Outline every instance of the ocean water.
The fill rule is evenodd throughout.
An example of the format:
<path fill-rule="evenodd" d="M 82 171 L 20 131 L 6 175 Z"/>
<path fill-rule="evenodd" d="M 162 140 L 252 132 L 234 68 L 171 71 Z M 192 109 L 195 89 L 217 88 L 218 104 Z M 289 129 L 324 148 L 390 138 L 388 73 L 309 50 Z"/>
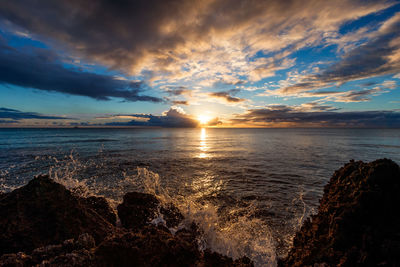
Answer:
<path fill-rule="evenodd" d="M 202 129 L 0 129 L 0 191 L 9 191 L 26 183 L 36 174 L 46 173 L 78 194 L 87 195 L 95 194 L 107 197 L 115 207 L 125 193 L 134 190 L 155 194 L 163 201 L 173 201 L 189 220 L 195 220 L 202 228 L 203 234 L 199 242 L 203 248 L 208 248 L 233 257 L 248 256 L 259 266 L 275 266 L 277 258 L 286 254 L 296 231 L 307 216 L 316 211 L 324 186 L 335 171 L 350 159 L 368 161 L 386 157 L 400 163 L 400 130 L 396 129 Z"/>

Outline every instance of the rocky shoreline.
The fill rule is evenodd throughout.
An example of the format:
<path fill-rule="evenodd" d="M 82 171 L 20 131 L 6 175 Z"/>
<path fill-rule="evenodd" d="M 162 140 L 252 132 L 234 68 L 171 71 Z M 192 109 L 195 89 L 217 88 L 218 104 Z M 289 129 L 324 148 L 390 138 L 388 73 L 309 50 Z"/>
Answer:
<path fill-rule="evenodd" d="M 320 202 L 318 213 L 307 219 L 294 238 L 293 246 L 287 257 L 279 261 L 278 266 L 400 266 L 400 170 L 398 165 L 389 159 L 381 159 L 370 163 L 356 162 L 352 161 L 336 171 L 324 189 L 324 194 Z"/>
<path fill-rule="evenodd" d="M 153 195 L 135 192 L 126 193 L 123 202 L 117 207 L 120 226 L 117 222 L 117 216 L 104 198 L 98 197 L 83 198 L 74 195 L 62 185 L 55 182 L 47 176 L 40 176 L 33 179 L 26 185 L 9 193 L 0 195 L 0 256 L 0 266 L 164 266 L 252 266 L 251 261 L 246 257 L 236 260 L 227 257 L 207 250 L 201 252 L 197 243 L 198 230 L 194 223 L 191 229 L 180 229 L 173 235 L 167 227 L 177 226 L 183 218 L 182 214 L 171 204 L 163 206 Z M 162 223 L 156 224 L 150 223 L 159 210 L 163 215 Z"/>
<path fill-rule="evenodd" d="M 170 204 L 161 204 L 156 197 L 149 194 L 134 192 L 127 193 L 115 213 L 104 198 L 98 197 L 83 198 L 75 195 L 61 185 L 53 181 L 47 176 L 37 176 L 26 185 L 11 192 L 0 194 L 0 266 L 253 266 L 252 262 L 246 257 L 235 260 L 217 253 L 200 249 L 197 238 L 201 233 L 194 222 L 189 229 L 183 228 L 173 232 L 169 230 L 177 227 L 184 218 L 177 208 Z M 351 161 L 335 173 L 324 190 L 324 195 L 320 202 L 318 213 L 307 220 L 295 236 L 292 248 L 287 257 L 279 260 L 278 266 L 400 266 L 400 221 L 398 217 L 400 200 L 400 170 L 397 164 L 387 158 L 369 163 Z M 155 220 L 155 214 L 163 215 Z"/>

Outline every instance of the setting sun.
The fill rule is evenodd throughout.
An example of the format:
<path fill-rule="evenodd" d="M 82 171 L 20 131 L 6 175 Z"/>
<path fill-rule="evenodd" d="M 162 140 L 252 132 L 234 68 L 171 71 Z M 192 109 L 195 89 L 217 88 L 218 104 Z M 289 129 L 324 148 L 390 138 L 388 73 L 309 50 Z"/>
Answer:
<path fill-rule="evenodd" d="M 201 124 L 203 125 L 208 123 L 211 119 L 211 117 L 206 115 L 199 115 L 197 118 L 200 123 Z"/>

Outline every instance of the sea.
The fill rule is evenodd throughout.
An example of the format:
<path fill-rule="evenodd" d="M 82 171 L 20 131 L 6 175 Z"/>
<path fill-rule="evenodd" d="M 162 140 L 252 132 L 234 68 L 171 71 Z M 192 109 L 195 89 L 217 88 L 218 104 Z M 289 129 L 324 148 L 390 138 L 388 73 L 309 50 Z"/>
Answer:
<path fill-rule="evenodd" d="M 0 191 L 7 192 L 25 184 L 36 175 L 47 174 L 77 194 L 85 196 L 94 195 L 106 197 L 114 208 L 120 203 L 124 194 L 130 191 L 139 191 L 153 194 L 165 202 L 173 202 L 185 216 L 186 220 L 179 227 L 194 221 L 201 227 L 202 234 L 198 241 L 201 249 L 209 249 L 236 258 L 246 255 L 254 261 L 256 266 L 276 266 L 277 259 L 287 254 L 296 232 L 307 217 L 316 212 L 325 186 L 334 172 L 352 159 L 369 162 L 381 158 L 389 158 L 400 164 L 400 129 L 241 129 L 208 128 L 176 129 L 153 128 L 149 129 L 130 128 L 126 129 L 109 128 L 45 129 L 8 129 L 0 129 Z"/>

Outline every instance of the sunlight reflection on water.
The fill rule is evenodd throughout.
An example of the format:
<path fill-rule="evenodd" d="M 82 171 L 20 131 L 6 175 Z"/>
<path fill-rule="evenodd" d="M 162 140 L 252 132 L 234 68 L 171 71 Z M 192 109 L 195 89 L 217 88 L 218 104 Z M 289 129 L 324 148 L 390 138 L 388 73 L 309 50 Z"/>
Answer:
<path fill-rule="evenodd" d="M 200 138 L 200 142 L 199 149 L 201 151 L 198 156 L 198 158 L 208 158 L 211 156 L 207 152 L 209 148 L 207 145 L 207 135 L 206 128 L 201 128 Z"/>

